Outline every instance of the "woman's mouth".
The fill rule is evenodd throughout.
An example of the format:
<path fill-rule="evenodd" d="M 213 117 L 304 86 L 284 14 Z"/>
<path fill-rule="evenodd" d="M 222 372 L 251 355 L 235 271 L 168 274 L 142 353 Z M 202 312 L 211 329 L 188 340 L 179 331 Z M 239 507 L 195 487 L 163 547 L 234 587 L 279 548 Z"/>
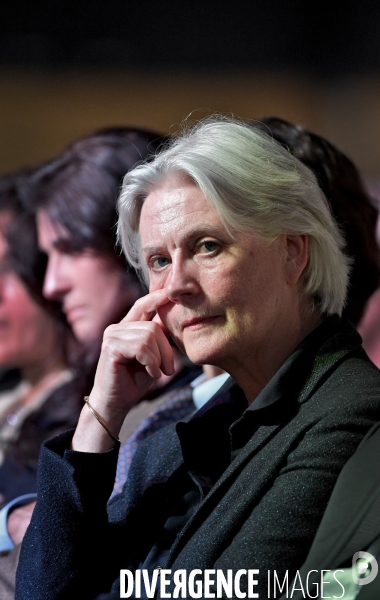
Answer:
<path fill-rule="evenodd" d="M 200 329 L 210 324 L 220 317 L 218 316 L 205 316 L 201 317 L 196 317 L 191 319 L 185 320 L 182 324 L 182 329 L 185 330 L 195 330 Z"/>

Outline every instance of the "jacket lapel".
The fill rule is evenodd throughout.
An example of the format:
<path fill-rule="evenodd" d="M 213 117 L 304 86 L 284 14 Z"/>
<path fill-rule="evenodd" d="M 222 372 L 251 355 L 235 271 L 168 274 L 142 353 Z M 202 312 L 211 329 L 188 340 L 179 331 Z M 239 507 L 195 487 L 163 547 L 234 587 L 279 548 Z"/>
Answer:
<path fill-rule="evenodd" d="M 167 568 L 170 568 L 176 558 L 191 537 L 196 531 L 213 508 L 230 488 L 233 484 L 237 477 L 254 456 L 277 432 L 281 428 L 281 424 L 274 425 L 261 428 L 242 450 L 236 458 L 227 468 L 205 498 L 198 509 L 187 523 L 173 545 L 169 557 Z M 265 482 L 256 481 L 254 488 L 258 494 Z"/>
<path fill-rule="evenodd" d="M 247 412 L 252 419 L 261 412 L 259 426 L 253 428 L 252 436 L 235 459 L 223 472 L 198 509 L 187 523 L 171 549 L 168 564 L 168 569 L 188 541 L 202 523 L 212 509 L 230 488 L 238 476 L 246 466 L 287 423 L 295 417 L 301 405 L 306 402 L 334 369 L 352 352 L 358 349 L 361 343 L 361 339 L 355 328 L 347 321 L 342 328 L 340 317 L 331 317 L 330 322 L 334 319 L 333 323 L 334 333 L 327 337 L 324 328 L 326 322 L 311 334 L 313 338 L 311 346 L 306 353 L 304 341 L 293 353 L 250 406 Z M 236 391 L 235 387 L 227 382 L 223 388 L 223 392 L 212 400 L 187 423 L 181 423 L 176 426 L 180 436 L 182 425 L 193 427 L 196 419 L 204 415 L 212 420 L 212 409 L 221 404 L 228 404 Z M 259 474 L 252 486 L 252 493 L 259 496 L 267 481 L 260 481 Z M 195 426 L 192 434 L 189 430 L 189 437 L 196 437 L 197 443 L 202 443 Z M 279 457 L 273 457 L 273 469 L 277 469 Z M 271 415 L 268 421 L 264 420 L 267 413 Z M 210 433 L 210 429 L 206 427 L 204 434 Z"/>

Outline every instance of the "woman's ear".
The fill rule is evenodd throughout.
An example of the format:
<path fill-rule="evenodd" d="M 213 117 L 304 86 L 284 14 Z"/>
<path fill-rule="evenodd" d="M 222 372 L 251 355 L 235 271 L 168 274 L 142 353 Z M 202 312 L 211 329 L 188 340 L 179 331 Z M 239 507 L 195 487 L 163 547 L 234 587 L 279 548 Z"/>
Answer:
<path fill-rule="evenodd" d="M 286 235 L 284 241 L 287 253 L 286 266 L 286 274 L 288 285 L 296 285 L 300 279 L 303 272 L 307 264 L 308 258 L 308 235 L 304 234 L 300 235 Z"/>

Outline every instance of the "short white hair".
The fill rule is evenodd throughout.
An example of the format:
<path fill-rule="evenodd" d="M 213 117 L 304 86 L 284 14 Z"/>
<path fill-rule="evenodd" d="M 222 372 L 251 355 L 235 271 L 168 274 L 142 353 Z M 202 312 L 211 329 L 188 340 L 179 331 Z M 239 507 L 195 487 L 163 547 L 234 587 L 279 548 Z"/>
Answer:
<path fill-rule="evenodd" d="M 341 314 L 345 301 L 348 282 L 350 260 L 344 253 L 344 240 L 312 171 L 268 135 L 238 120 L 217 116 L 201 121 L 191 129 L 174 138 L 164 150 L 150 162 L 139 165 L 125 176 L 118 204 L 119 215 L 118 228 L 118 237 L 129 263 L 146 279 L 145 266 L 141 263 L 139 230 L 139 220 L 143 203 L 149 193 L 171 173 L 180 172 L 187 174 L 200 189 L 208 201 L 214 206 L 229 233 L 240 232 L 254 235 L 264 242 L 272 243 L 281 234 L 291 235 L 306 234 L 309 239 L 309 252 L 307 264 L 303 272 L 304 284 L 303 292 L 313 299 L 314 305 L 322 314 Z"/>

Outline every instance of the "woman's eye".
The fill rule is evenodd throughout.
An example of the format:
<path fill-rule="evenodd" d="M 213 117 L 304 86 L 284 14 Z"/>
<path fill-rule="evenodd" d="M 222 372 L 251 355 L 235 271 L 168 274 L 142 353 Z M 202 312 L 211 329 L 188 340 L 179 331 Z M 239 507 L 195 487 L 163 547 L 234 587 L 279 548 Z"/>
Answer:
<path fill-rule="evenodd" d="M 169 265 L 169 259 L 165 257 L 158 257 L 154 259 L 153 260 L 151 263 L 153 269 L 161 269 L 167 265 L 168 263 Z"/>
<path fill-rule="evenodd" d="M 209 253 L 211 253 L 215 251 L 219 248 L 219 246 L 216 242 L 212 241 L 204 241 L 200 246 L 200 252 Z"/>

